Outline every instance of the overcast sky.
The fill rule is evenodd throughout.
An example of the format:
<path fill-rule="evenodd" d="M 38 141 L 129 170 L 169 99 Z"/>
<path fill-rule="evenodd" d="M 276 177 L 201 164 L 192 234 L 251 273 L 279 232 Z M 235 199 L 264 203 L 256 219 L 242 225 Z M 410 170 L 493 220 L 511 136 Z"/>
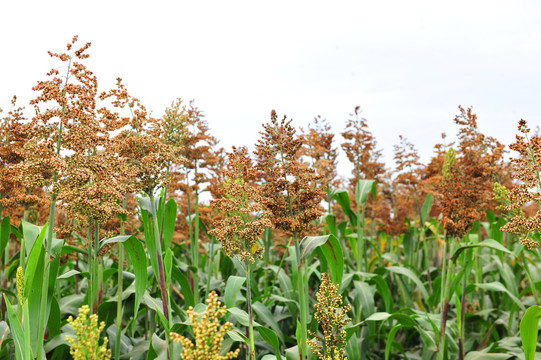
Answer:
<path fill-rule="evenodd" d="M 130 92 L 137 97 L 157 116 L 177 97 L 192 100 L 205 112 L 212 131 L 227 150 L 233 145 L 253 147 L 263 123 L 269 121 L 271 108 L 292 118 L 297 126 L 305 127 L 317 114 L 328 119 L 335 133 L 342 132 L 350 113 L 359 104 L 389 163 L 392 159 L 392 148 L 401 133 L 416 145 L 424 160 L 429 159 L 442 131 L 454 136 L 458 128 L 452 122 L 459 105 L 475 107 L 481 131 L 507 144 L 513 142 L 519 118 L 527 119 L 532 129 L 541 123 L 541 1 L 529 1 L 413 1 L 242 1 L 25 1 L 19 0 L 0 3 L 0 107 L 8 110 L 11 97 L 16 94 L 24 105 L 34 96 L 31 88 L 57 63 L 47 56 L 47 50 L 62 52 L 73 35 L 78 34 L 81 43 L 92 42 L 88 67 L 96 73 L 102 91 L 113 87 L 116 77 L 122 77 Z M 349 166 L 342 155 L 340 168 L 346 174 Z"/>

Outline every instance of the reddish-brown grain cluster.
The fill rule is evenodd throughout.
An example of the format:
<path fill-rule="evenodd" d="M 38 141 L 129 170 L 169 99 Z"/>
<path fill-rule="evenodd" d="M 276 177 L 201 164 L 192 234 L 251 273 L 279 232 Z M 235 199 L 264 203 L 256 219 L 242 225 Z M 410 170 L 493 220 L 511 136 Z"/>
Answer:
<path fill-rule="evenodd" d="M 321 178 L 320 182 L 323 189 L 330 187 L 334 188 L 338 186 L 336 166 L 338 153 L 337 149 L 333 147 L 334 134 L 331 133 L 331 127 L 327 121 L 319 116 L 314 118 L 312 124 L 309 124 L 308 129 L 301 134 L 304 144 L 301 150 L 301 154 L 309 159 L 309 164 Z"/>
<path fill-rule="evenodd" d="M 265 208 L 269 210 L 271 219 L 274 226 L 290 234 L 300 235 L 310 227 L 313 221 L 319 217 L 322 212 L 321 203 L 324 193 L 320 184 L 321 176 L 317 175 L 313 169 L 303 164 L 301 158 L 301 148 L 303 144 L 302 138 L 296 136 L 296 131 L 291 125 L 291 120 L 287 120 L 285 116 L 282 120 L 278 120 L 275 110 L 271 114 L 271 122 L 264 125 L 264 129 L 261 133 L 262 137 L 256 145 L 257 167 L 262 172 L 263 182 L 262 188 Z"/>
<path fill-rule="evenodd" d="M 17 107 L 16 100 L 16 96 L 12 100 L 12 108 L 1 121 L 0 126 L 0 159 L 2 159 L 0 177 L 0 203 L 3 209 L 7 210 L 12 214 L 21 206 L 26 209 L 37 204 L 41 204 L 45 201 L 42 190 L 31 185 L 26 186 L 20 179 L 21 169 L 21 165 L 29 156 L 25 144 L 31 140 L 34 136 L 32 129 L 23 115 L 23 108 Z"/>
<path fill-rule="evenodd" d="M 228 155 L 229 159 L 228 168 L 224 173 L 225 179 L 218 191 L 218 198 L 212 202 L 212 206 L 221 212 L 222 217 L 216 222 L 216 226 L 210 233 L 216 236 L 221 243 L 226 254 L 232 257 L 238 254 L 242 261 L 254 263 L 256 258 L 260 258 L 264 249 L 258 246 L 258 241 L 266 228 L 272 225 L 263 205 L 265 200 L 262 194 L 261 187 L 255 183 L 259 174 L 252 164 L 247 149 L 244 147 L 239 149 L 235 148 Z"/>
<path fill-rule="evenodd" d="M 462 237 L 469 231 L 476 220 L 481 220 L 492 199 L 493 182 L 497 180 L 497 176 L 501 169 L 504 147 L 493 138 L 484 136 L 477 128 L 477 116 L 473 113 L 471 108 L 467 109 L 459 107 L 460 113 L 455 119 L 455 123 L 461 126 L 458 134 L 459 142 L 456 156 L 449 152 L 443 165 L 443 177 L 437 188 L 440 198 L 440 203 L 442 214 L 442 221 L 448 235 Z"/>
<path fill-rule="evenodd" d="M 350 162 L 354 165 L 353 172 L 354 177 L 350 181 L 353 188 L 356 186 L 358 179 L 371 179 L 379 182 L 382 176 L 385 172 L 385 165 L 381 161 L 382 151 L 377 149 L 377 143 L 373 134 L 369 131 L 366 119 L 360 117 L 361 107 L 357 106 L 354 111 L 353 118 L 348 120 L 346 124 L 346 128 L 342 135 L 346 142 L 341 145 L 347 156 Z"/>
<path fill-rule="evenodd" d="M 520 120 L 518 130 L 523 135 L 516 135 L 516 141 L 509 147 L 518 153 L 518 157 L 511 159 L 515 176 L 518 181 L 508 191 L 508 197 L 509 205 L 504 209 L 510 211 L 517 210 L 522 208 L 529 203 L 533 203 L 537 205 L 541 203 L 541 182 L 540 178 L 541 168 L 541 138 L 537 135 L 529 136 L 530 131 L 525 120 Z M 504 231 L 517 234 L 521 236 L 521 242 L 526 246 L 531 249 L 539 246 L 539 243 L 531 237 L 532 233 L 541 231 L 541 210 L 536 210 L 532 215 L 526 218 L 522 212 L 516 213 L 502 229 Z"/>

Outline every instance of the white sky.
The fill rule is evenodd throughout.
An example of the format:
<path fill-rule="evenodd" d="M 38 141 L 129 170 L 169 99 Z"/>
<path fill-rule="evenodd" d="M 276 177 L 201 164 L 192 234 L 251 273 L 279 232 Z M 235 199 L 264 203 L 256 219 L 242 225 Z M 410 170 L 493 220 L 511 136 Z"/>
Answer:
<path fill-rule="evenodd" d="M 212 132 L 227 150 L 233 145 L 254 147 L 262 124 L 269 121 L 271 108 L 292 118 L 297 126 L 305 127 L 318 113 L 329 120 L 336 134 L 343 131 L 346 121 L 356 105 L 360 106 L 390 165 L 393 147 L 401 133 L 416 145 L 425 161 L 443 131 L 453 136 L 458 129 L 452 122 L 459 105 L 475 107 L 481 130 L 507 144 L 513 142 L 518 120 L 524 117 L 533 128 L 541 123 L 541 1 L 427 1 L 242 1 L 27 1 L 17 0 L 0 3 L 0 107 L 8 110 L 11 97 L 16 93 L 22 105 L 35 96 L 30 88 L 58 63 L 49 58 L 46 51 L 63 52 L 72 35 L 79 34 L 79 43 L 92 42 L 88 67 L 97 74 L 102 91 L 113 87 L 116 77 L 122 77 L 130 92 L 137 97 L 157 116 L 177 97 L 192 100 L 206 113 Z M 346 175 L 350 169 L 343 155 L 339 169 Z"/>

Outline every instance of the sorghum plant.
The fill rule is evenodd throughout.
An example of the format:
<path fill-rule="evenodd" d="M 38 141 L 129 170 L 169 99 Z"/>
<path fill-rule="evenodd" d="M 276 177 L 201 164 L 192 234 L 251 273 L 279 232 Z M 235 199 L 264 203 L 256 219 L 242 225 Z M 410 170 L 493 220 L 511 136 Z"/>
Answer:
<path fill-rule="evenodd" d="M 302 138 L 297 137 L 290 121 L 284 117 L 280 122 L 274 109 L 271 113 L 271 122 L 264 125 L 264 129 L 261 133 L 262 137 L 256 145 L 257 167 L 262 173 L 264 182 L 262 187 L 265 207 L 270 213 L 270 219 L 275 227 L 285 231 L 293 236 L 297 261 L 300 314 L 301 338 L 297 340 L 300 353 L 303 360 L 308 358 L 308 352 L 306 340 L 308 317 L 307 289 L 305 285 L 305 270 L 304 261 L 301 257 L 300 246 L 298 237 L 310 227 L 312 221 L 318 218 L 322 211 L 320 204 L 324 193 L 318 182 L 320 178 L 313 169 L 301 163 L 300 156 L 300 150 L 302 146 Z"/>
<path fill-rule="evenodd" d="M 394 158 L 396 166 L 396 176 L 393 182 L 393 189 L 391 197 L 393 206 L 393 218 L 388 220 L 389 227 L 385 229 L 389 233 L 401 234 L 407 232 L 406 218 L 413 219 L 418 218 L 419 222 L 419 237 L 414 245 L 417 250 L 422 243 L 424 254 L 425 267 L 429 268 L 429 255 L 427 243 L 424 239 L 424 224 L 427 219 L 423 219 L 421 208 L 420 197 L 422 196 L 420 186 L 421 181 L 420 177 L 422 169 L 418 154 L 413 144 L 409 142 L 406 138 L 400 136 L 400 143 L 394 146 Z M 417 258 L 418 251 L 414 251 L 409 263 L 416 267 L 420 265 Z M 431 288 L 431 282 L 430 271 L 427 276 L 429 288 Z"/>
<path fill-rule="evenodd" d="M 222 306 L 215 291 L 211 291 L 207 300 L 207 308 L 202 316 L 201 320 L 198 320 L 199 314 L 194 311 L 191 306 L 188 310 L 188 315 L 193 328 L 193 332 L 195 337 L 195 343 L 186 337 L 177 333 L 171 332 L 170 336 L 173 341 L 182 344 L 182 351 L 181 356 L 183 360 L 227 360 L 236 358 L 239 354 L 240 350 L 230 351 L 224 356 L 220 355 L 223 341 L 227 332 L 232 328 L 232 324 L 227 322 L 220 327 L 220 319 L 224 317 L 227 311 L 226 307 Z"/>
<path fill-rule="evenodd" d="M 319 337 L 314 333 L 310 331 L 308 333 L 316 338 L 308 341 L 315 355 L 321 360 L 348 360 L 345 356 L 346 334 L 345 327 L 352 320 L 347 317 L 347 312 L 351 309 L 350 305 L 342 306 L 342 297 L 339 293 L 339 287 L 331 282 L 330 277 L 327 273 L 322 273 L 322 282 L 316 296 L 318 302 L 314 307 L 314 317 L 322 329 L 323 337 Z"/>
<path fill-rule="evenodd" d="M 240 149 L 234 148 L 229 157 L 228 170 L 224 172 L 226 179 L 218 191 L 219 197 L 212 202 L 212 206 L 222 213 L 222 218 L 218 221 L 214 230 L 209 233 L 215 235 L 222 244 L 224 250 L 228 256 L 233 257 L 237 255 L 245 263 L 247 282 L 247 309 L 249 316 L 250 358 L 255 360 L 255 350 L 251 296 L 251 267 L 257 258 L 261 258 L 264 249 L 258 245 L 258 241 L 267 227 L 272 225 L 262 204 L 264 199 L 261 193 L 261 188 L 255 182 L 258 177 L 258 172 L 252 165 L 247 149 L 244 147 Z"/>
<path fill-rule="evenodd" d="M 211 205 L 222 213 L 223 218 L 218 220 L 214 229 L 209 232 L 215 235 L 221 243 L 226 254 L 231 257 L 238 255 L 241 261 L 252 263 L 261 256 L 263 249 L 259 247 L 258 241 L 265 228 L 272 225 L 269 216 L 262 203 L 265 199 L 262 195 L 260 186 L 255 183 L 258 177 L 258 173 L 248 155 L 248 151 L 245 147 L 238 149 L 234 147 L 232 152 L 228 154 L 229 159 L 228 168 L 224 173 L 226 178 L 218 192 L 218 199 L 212 201 Z"/>
<path fill-rule="evenodd" d="M 166 188 L 170 180 L 168 169 L 169 165 L 175 161 L 182 162 L 180 157 L 175 158 L 175 152 L 173 147 L 165 142 L 162 137 L 164 132 L 163 120 L 152 118 L 138 99 L 130 95 L 120 78 L 117 81 L 117 88 L 100 95 L 103 100 L 111 98 L 114 105 L 118 110 L 128 108 L 129 114 L 120 118 L 120 123 L 127 126 L 115 138 L 113 149 L 127 164 L 133 175 L 124 179 L 128 183 L 133 182 L 136 189 L 149 196 L 151 220 L 152 224 L 148 230 L 154 235 L 146 234 L 149 249 L 155 249 L 155 253 L 150 254 L 156 277 L 160 285 L 164 318 L 171 323 L 169 300 L 169 290 L 165 282 L 165 276 L 163 264 L 163 252 L 162 247 L 163 229 L 159 225 L 160 221 L 157 217 L 158 211 L 154 200 L 156 190 L 160 188 Z"/>
<path fill-rule="evenodd" d="M 172 144 L 178 153 L 183 158 L 183 162 L 172 162 L 170 169 L 172 179 L 169 189 L 170 194 L 177 198 L 181 212 L 185 216 L 181 221 L 181 229 L 189 232 L 189 238 L 192 264 L 196 269 L 199 265 L 200 237 L 199 221 L 201 208 L 199 201 L 199 196 L 212 181 L 212 176 L 219 178 L 223 163 L 223 149 L 218 148 L 218 140 L 210 134 L 210 130 L 204 116 L 203 112 L 196 107 L 192 100 L 187 107 L 184 103 L 178 98 L 164 114 L 165 138 L 166 142 Z M 199 299 L 199 275 L 194 272 L 190 272 L 193 289 L 196 301 Z M 181 191 L 182 195 L 177 192 Z"/>
<path fill-rule="evenodd" d="M 27 142 L 25 146 L 29 155 L 20 166 L 20 178 L 27 188 L 48 186 L 51 204 L 49 216 L 46 253 L 54 258 L 52 253 L 55 212 L 57 200 L 62 201 L 61 194 L 64 181 L 76 177 L 77 163 L 81 156 L 86 156 L 85 151 L 95 147 L 93 134 L 89 133 L 97 129 L 91 126 L 96 115 L 95 104 L 97 81 L 93 73 L 86 68 L 81 62 L 89 56 L 86 52 L 90 46 L 90 42 L 75 51 L 71 50 L 78 39 L 76 35 L 67 46 L 67 53 L 56 53 L 48 52 L 50 56 L 59 59 L 67 68 L 64 76 L 55 68 L 48 73 L 49 80 L 39 82 L 33 89 L 41 94 L 29 103 L 34 106 L 36 114 L 32 121 L 34 136 L 33 141 Z M 51 299 L 48 295 L 49 278 L 56 278 L 59 258 L 44 262 L 44 280 L 42 284 L 39 316 L 37 329 L 39 338 L 36 351 L 38 358 L 42 357 L 43 339 L 46 324 L 45 319 L 47 306 Z"/>
<path fill-rule="evenodd" d="M 504 147 L 498 141 L 479 132 L 477 125 L 477 116 L 473 113 L 471 108 L 465 109 L 459 106 L 460 114 L 455 117 L 454 122 L 461 126 L 458 135 L 459 143 L 457 152 L 452 148 L 448 149 L 442 170 L 443 174 L 441 183 L 438 187 L 441 202 L 442 222 L 447 234 L 458 241 L 472 228 L 474 222 L 481 219 L 492 200 L 493 183 L 501 171 Z M 448 259 L 443 258 L 443 263 L 448 262 L 447 274 L 443 265 L 442 270 L 442 318 L 440 334 L 440 347 L 444 349 L 445 339 L 445 330 L 448 307 L 452 295 L 449 290 L 451 274 L 454 264 Z M 464 334 L 465 306 L 461 306 L 461 313 L 458 318 L 459 326 L 459 359 L 464 358 Z M 465 261 L 470 251 L 465 251 L 463 255 L 464 272 L 462 297 L 460 304 L 465 304 L 466 289 L 472 267 L 470 262 Z M 454 244 L 446 244 L 444 253 L 448 254 L 447 247 Z M 478 269 L 478 273 L 482 272 Z"/>
<path fill-rule="evenodd" d="M 349 160 L 353 165 L 353 176 L 350 180 L 349 190 L 350 194 L 358 194 L 361 186 L 361 180 L 373 180 L 377 183 L 381 183 L 382 177 L 385 173 L 385 168 L 384 163 L 380 161 L 382 154 L 381 150 L 377 150 L 377 144 L 375 138 L 368 128 L 366 119 L 360 117 L 361 108 L 358 105 L 354 110 L 354 114 L 350 114 L 353 118 L 348 120 L 345 130 L 341 136 L 346 140 L 341 146 L 345 152 Z M 365 214 L 368 209 L 368 216 L 373 219 L 372 223 L 375 224 L 376 210 L 376 204 L 359 203 L 355 199 L 356 218 L 356 224 L 351 224 L 356 227 L 357 237 L 356 241 L 357 263 L 357 270 L 366 272 L 368 268 L 366 256 L 365 235 Z M 355 195 L 350 198 L 356 199 Z"/>

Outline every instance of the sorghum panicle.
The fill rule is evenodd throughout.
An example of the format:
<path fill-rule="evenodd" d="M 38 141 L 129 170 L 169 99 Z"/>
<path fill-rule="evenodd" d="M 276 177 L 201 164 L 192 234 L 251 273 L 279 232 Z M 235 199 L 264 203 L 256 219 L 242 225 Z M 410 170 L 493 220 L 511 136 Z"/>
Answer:
<path fill-rule="evenodd" d="M 211 291 L 207 300 L 207 307 L 200 321 L 198 320 L 199 314 L 194 311 L 191 306 L 187 312 L 191 322 L 195 338 L 195 344 L 189 339 L 177 333 L 171 332 L 170 336 L 173 341 L 182 344 L 182 351 L 181 358 L 184 360 L 227 360 L 236 358 L 241 350 L 229 351 L 225 356 L 220 355 L 223 340 L 227 332 L 232 328 L 232 324 L 228 322 L 221 326 L 219 320 L 224 317 L 227 311 L 226 307 L 222 306 L 215 291 Z"/>
<path fill-rule="evenodd" d="M 120 124 L 128 125 L 114 139 L 111 149 L 126 163 L 131 175 L 128 179 L 137 190 L 145 193 L 149 196 L 154 194 L 155 189 L 166 186 L 170 180 L 170 176 L 167 170 L 172 162 L 183 162 L 182 157 L 176 156 L 175 149 L 164 141 L 163 136 L 164 132 L 163 119 L 152 118 L 140 101 L 129 94 L 121 79 L 117 78 L 117 88 L 100 95 L 101 100 L 111 99 L 112 104 L 119 110 L 128 107 L 130 114 L 126 116 L 120 117 Z"/>
<path fill-rule="evenodd" d="M 441 207 L 443 225 L 449 236 L 462 237 L 469 231 L 476 220 L 482 219 L 485 211 L 492 202 L 493 183 L 501 172 L 502 167 L 504 146 L 497 141 L 480 133 L 477 127 L 477 116 L 473 113 L 471 107 L 467 110 L 459 106 L 460 114 L 455 117 L 455 123 L 461 126 L 458 135 L 459 140 L 457 153 L 450 149 L 447 153 L 443 166 L 443 175 L 437 188 Z"/>
<path fill-rule="evenodd" d="M 262 187 L 265 207 L 270 211 L 271 220 L 275 227 L 287 232 L 300 234 L 311 226 L 311 222 L 319 217 L 322 212 L 320 203 L 324 196 L 324 192 L 320 184 L 321 176 L 317 175 L 314 170 L 302 162 L 300 158 L 302 154 L 300 150 L 303 144 L 302 138 L 297 137 L 294 129 L 291 125 L 291 120 L 287 120 L 285 116 L 280 122 L 274 109 L 271 113 L 271 122 L 264 125 L 264 129 L 261 133 L 262 137 L 256 145 L 257 169 L 261 171 L 264 182 Z"/>
<path fill-rule="evenodd" d="M 341 146 L 345 152 L 350 162 L 354 165 L 353 174 L 354 176 L 351 181 L 352 188 L 355 188 L 358 179 L 373 179 L 380 183 L 381 177 L 385 172 L 385 164 L 381 161 L 382 151 L 377 149 L 377 143 L 375 137 L 368 129 L 367 120 L 360 117 L 361 110 L 358 105 L 354 111 L 353 118 L 347 121 L 345 131 L 341 134 L 345 141 Z"/>
<path fill-rule="evenodd" d="M 265 200 L 262 195 L 261 188 L 255 182 L 258 177 L 258 171 L 254 168 L 251 160 L 248 155 L 248 150 L 244 147 L 239 149 L 235 148 L 228 154 L 229 158 L 228 170 L 224 172 L 226 179 L 218 193 L 218 198 L 211 203 L 212 207 L 218 210 L 222 216 L 217 222 L 215 229 L 209 232 L 217 237 L 227 255 L 231 257 L 238 254 L 242 261 L 246 260 L 254 263 L 256 258 L 260 258 L 264 249 L 258 246 L 258 241 L 266 228 L 272 225 L 268 217 L 269 215 L 262 204 Z"/>
<path fill-rule="evenodd" d="M 347 312 L 351 310 L 351 305 L 342 306 L 342 297 L 339 293 L 339 286 L 332 283 L 330 276 L 326 273 L 322 273 L 322 282 L 316 296 L 318 302 L 314 307 L 314 317 L 321 326 L 323 337 L 318 337 L 315 333 L 308 331 L 310 335 L 314 336 L 314 339 L 308 340 L 308 345 L 311 346 L 314 353 L 320 360 L 348 360 L 345 356 L 346 335 L 345 326 L 352 320 L 347 317 Z"/>
<path fill-rule="evenodd" d="M 508 205 L 505 208 L 506 211 L 512 211 L 517 212 L 501 230 L 504 231 L 517 234 L 521 236 L 521 243 L 531 249 L 539 247 L 539 243 L 531 238 L 531 233 L 541 231 L 541 210 L 537 209 L 534 214 L 527 218 L 519 211 L 528 203 L 541 204 L 541 182 L 539 177 L 541 172 L 541 138 L 537 135 L 529 136 L 530 129 L 528 127 L 526 121 L 521 119 L 518 129 L 523 135 L 517 135 L 515 143 L 511 144 L 510 148 L 518 153 L 519 157 L 511 159 L 515 176 L 518 181 L 509 190 L 507 196 Z"/>
<path fill-rule="evenodd" d="M 36 190 L 32 183 L 25 183 L 21 181 L 21 164 L 32 155 L 28 151 L 26 144 L 30 142 L 35 135 L 35 131 L 23 115 L 23 108 L 17 106 L 16 102 L 17 98 L 14 96 L 12 100 L 12 109 L 1 119 L 0 126 L 0 193 L 0 202 L 4 209 L 9 209 L 12 213 L 20 206 L 30 206 L 47 203 L 45 199 L 36 195 Z"/>
<path fill-rule="evenodd" d="M 304 145 L 301 149 L 302 156 L 306 156 L 310 160 L 311 166 L 321 178 L 321 184 L 322 188 L 326 188 L 331 184 L 334 188 L 338 186 L 336 166 L 338 153 L 336 148 L 333 148 L 333 143 L 334 135 L 331 131 L 331 128 L 327 120 L 318 115 L 308 127 L 307 131 L 302 130 L 302 137 L 304 141 Z"/>
<path fill-rule="evenodd" d="M 98 314 L 92 314 L 88 319 L 89 308 L 87 305 L 83 305 L 79 310 L 79 315 L 75 320 L 70 316 L 68 319 L 68 323 L 72 325 L 75 331 L 76 335 L 75 339 L 68 335 L 66 336 L 66 340 L 70 345 L 70 353 L 73 357 L 74 360 L 109 360 L 111 357 L 111 350 L 107 348 L 108 338 L 104 337 L 101 345 L 99 344 L 100 340 L 100 335 L 105 327 L 105 323 L 101 322 L 98 327 Z"/>

